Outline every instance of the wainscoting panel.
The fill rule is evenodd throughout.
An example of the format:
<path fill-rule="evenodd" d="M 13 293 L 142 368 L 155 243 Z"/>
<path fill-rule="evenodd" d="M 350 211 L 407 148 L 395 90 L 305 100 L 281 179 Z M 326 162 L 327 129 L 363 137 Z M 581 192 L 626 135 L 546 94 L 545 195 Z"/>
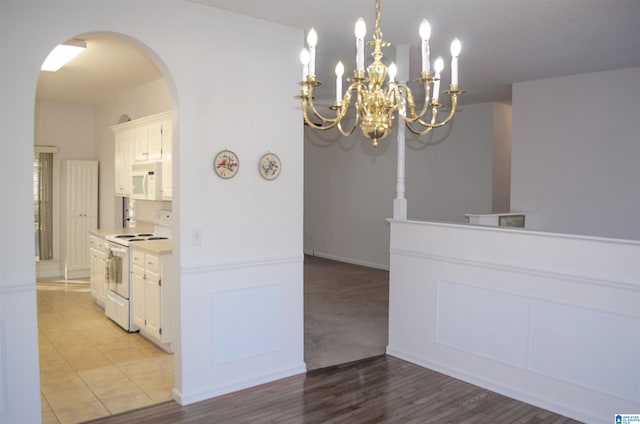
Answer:
<path fill-rule="evenodd" d="M 37 320 L 35 279 L 31 281 L 14 281 L 7 283 L 0 281 L 0 423 L 31 423 L 40 422 L 40 398 Z"/>
<path fill-rule="evenodd" d="M 5 349 L 4 333 L 5 333 L 4 329 L 5 321 L 0 319 L 0 417 L 5 413 L 7 400 L 6 399 L 7 388 L 7 384 L 5 376 L 6 372 L 6 367 L 7 365 L 5 360 L 6 356 Z"/>
<path fill-rule="evenodd" d="M 180 292 L 181 304 L 190 306 L 182 309 L 178 333 L 182 342 L 176 369 L 176 386 L 173 397 L 181 404 L 188 404 L 278 379 L 305 372 L 304 352 L 303 269 L 303 257 L 267 258 L 239 263 L 225 263 L 182 269 Z"/>
<path fill-rule="evenodd" d="M 640 242 L 467 225 L 411 221 L 391 220 L 389 330 L 387 353 L 520 400 L 584 422 L 609 424 L 614 414 L 640 410 L 640 309 Z"/>
<path fill-rule="evenodd" d="M 438 286 L 437 323 L 436 342 L 517 367 L 526 367 L 528 343 L 529 309 L 526 298 L 444 281 L 439 281 Z"/>
<path fill-rule="evenodd" d="M 633 401 L 640 400 L 640 395 L 640 320 L 636 318 L 548 302 L 533 301 L 531 311 L 531 369 L 538 372 Z"/>
<path fill-rule="evenodd" d="M 280 312 L 278 286 L 265 286 L 236 290 L 228 290 L 212 293 L 212 333 L 213 359 L 216 364 L 272 353 L 278 350 L 280 345 L 280 331 L 279 320 Z M 215 343 L 223 339 L 225 343 Z"/>

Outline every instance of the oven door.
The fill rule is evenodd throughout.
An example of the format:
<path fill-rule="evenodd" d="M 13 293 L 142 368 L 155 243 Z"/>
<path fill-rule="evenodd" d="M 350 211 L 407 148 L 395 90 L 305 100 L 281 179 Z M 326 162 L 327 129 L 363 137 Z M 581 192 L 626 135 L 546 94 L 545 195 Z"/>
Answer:
<path fill-rule="evenodd" d="M 125 299 L 129 299 L 129 248 L 113 243 L 107 243 L 107 257 L 105 265 L 105 275 L 109 290 Z"/>

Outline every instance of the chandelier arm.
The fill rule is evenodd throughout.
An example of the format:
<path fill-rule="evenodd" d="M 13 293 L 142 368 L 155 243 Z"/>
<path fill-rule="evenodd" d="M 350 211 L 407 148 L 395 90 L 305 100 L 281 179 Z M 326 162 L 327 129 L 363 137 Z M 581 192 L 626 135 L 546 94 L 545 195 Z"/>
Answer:
<path fill-rule="evenodd" d="M 417 130 L 412 127 L 412 123 L 408 121 L 405 121 L 405 124 L 409 131 L 418 136 L 424 135 L 431 131 L 435 127 L 429 127 L 427 128 L 423 131 Z"/>
<path fill-rule="evenodd" d="M 309 100 L 305 103 L 311 110 L 314 116 L 326 123 L 331 124 L 331 126 L 326 129 L 333 127 L 343 118 L 340 115 L 340 109 L 336 109 L 336 116 L 333 118 L 329 118 L 324 116 L 318 112 L 315 106 L 311 97 L 311 91 L 310 93 Z"/>
<path fill-rule="evenodd" d="M 342 119 L 338 124 L 338 128 L 340 132 L 343 136 L 347 136 L 351 135 L 358 126 L 360 122 L 360 112 L 357 105 L 361 95 L 363 89 L 366 90 L 366 87 L 359 81 L 355 81 L 348 87 L 346 91 L 342 101 L 343 117 L 346 116 L 346 113 L 351 103 L 352 93 L 355 89 L 358 100 L 355 107 L 355 118 L 353 126 L 349 131 L 345 131 L 342 126 Z"/>
<path fill-rule="evenodd" d="M 434 111 L 432 115 L 432 119 L 430 123 L 426 122 L 421 119 L 417 120 L 418 124 L 428 129 L 423 132 L 415 134 L 426 134 L 430 129 L 441 127 L 449 123 L 455 114 L 457 106 L 457 94 L 451 94 L 451 110 L 448 116 L 443 121 L 439 122 L 435 122 L 437 113 L 437 106 L 434 106 Z"/>
<path fill-rule="evenodd" d="M 357 127 L 359 122 L 358 116 L 356 116 L 356 119 L 352 128 L 348 131 L 344 131 L 342 126 L 342 122 L 340 120 L 337 125 L 338 129 L 343 136 L 348 136 L 352 134 Z"/>
<path fill-rule="evenodd" d="M 306 99 L 303 99 L 303 103 L 302 108 L 304 121 L 309 127 L 320 130 L 327 130 L 333 128 L 340 121 L 336 120 L 326 120 L 322 117 L 318 118 L 328 125 L 317 124 L 312 121 L 309 116 L 308 110 L 309 104 Z M 315 111 L 313 106 L 310 107 Z M 314 113 L 314 116 L 319 116 Z"/>
<path fill-rule="evenodd" d="M 425 100 L 424 105 L 420 111 L 420 113 L 416 113 L 415 103 L 411 89 L 405 84 L 398 83 L 397 86 L 403 90 L 400 91 L 405 93 L 406 102 L 406 106 L 404 111 L 400 110 L 401 112 L 401 116 L 405 122 L 409 122 L 413 123 L 421 119 L 425 115 L 428 110 L 430 104 L 429 101 L 429 88 L 428 84 L 425 84 Z"/>
<path fill-rule="evenodd" d="M 417 121 L 405 121 L 405 123 L 411 132 L 417 135 L 423 135 L 435 128 L 438 128 L 444 126 L 449 123 L 455 114 L 458 101 L 456 94 L 451 94 L 451 111 L 447 117 L 441 122 L 436 122 L 437 106 L 433 106 L 434 111 L 432 115 L 431 122 L 426 122 L 419 118 Z M 417 130 L 410 125 L 416 122 L 422 126 L 425 130 Z"/>

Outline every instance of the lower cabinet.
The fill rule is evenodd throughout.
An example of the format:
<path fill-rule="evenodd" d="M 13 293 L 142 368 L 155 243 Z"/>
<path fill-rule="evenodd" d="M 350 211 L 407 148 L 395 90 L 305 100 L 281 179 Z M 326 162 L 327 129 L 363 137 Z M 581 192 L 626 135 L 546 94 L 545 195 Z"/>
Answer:
<path fill-rule="evenodd" d="M 92 297 L 93 297 L 98 305 L 104 308 L 108 286 L 105 276 L 105 261 L 106 259 L 104 245 L 104 239 L 93 235 L 89 235 L 90 269 L 90 288 Z"/>
<path fill-rule="evenodd" d="M 155 255 L 132 247 L 131 252 L 131 299 L 132 305 L 131 310 L 133 323 L 139 329 L 142 334 L 166 350 L 171 351 L 171 341 L 170 331 L 166 331 L 169 327 L 165 321 L 165 317 L 168 317 L 169 299 L 165 296 L 163 285 L 162 260 L 164 256 Z"/>

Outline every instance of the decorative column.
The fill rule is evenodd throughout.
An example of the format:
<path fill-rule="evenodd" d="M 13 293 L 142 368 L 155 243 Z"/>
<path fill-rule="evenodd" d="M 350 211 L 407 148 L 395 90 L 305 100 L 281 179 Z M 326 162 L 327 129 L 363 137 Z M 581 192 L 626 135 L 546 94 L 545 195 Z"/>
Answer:
<path fill-rule="evenodd" d="M 393 203 L 393 219 L 407 219 L 407 201 L 405 197 L 405 144 L 406 126 L 399 115 L 396 120 L 397 126 L 397 173 L 396 196 Z M 397 79 L 399 83 L 406 83 L 409 79 L 409 45 L 396 45 L 396 64 L 398 68 L 398 72 Z"/>

